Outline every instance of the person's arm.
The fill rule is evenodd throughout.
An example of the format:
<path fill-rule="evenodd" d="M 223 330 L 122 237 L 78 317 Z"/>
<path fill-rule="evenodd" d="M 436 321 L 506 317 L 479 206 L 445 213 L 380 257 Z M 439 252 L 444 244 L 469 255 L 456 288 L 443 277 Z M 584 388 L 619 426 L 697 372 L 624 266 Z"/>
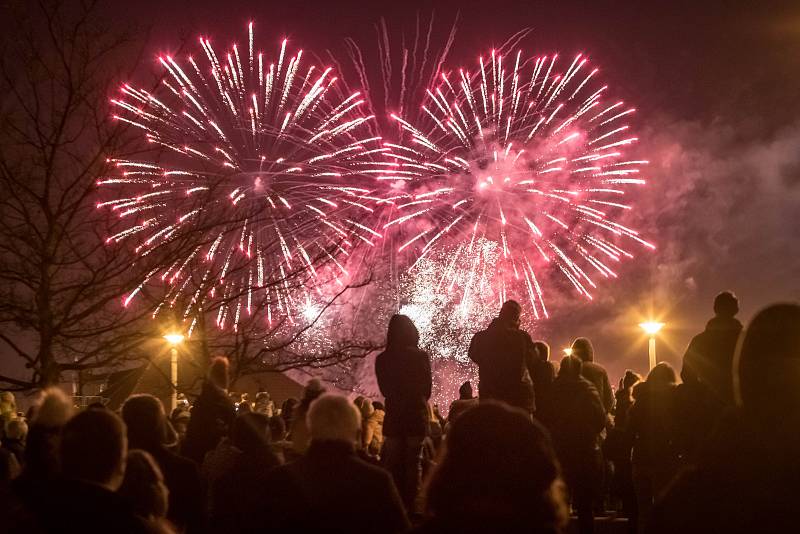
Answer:
<path fill-rule="evenodd" d="M 422 371 L 423 375 L 422 377 L 423 383 L 423 393 L 426 400 L 430 399 L 432 392 L 432 374 L 430 361 L 430 357 L 425 351 L 421 351 L 423 356 L 423 367 Z"/>
<path fill-rule="evenodd" d="M 468 355 L 470 359 L 477 365 L 481 365 L 483 356 L 481 348 L 481 332 L 478 332 L 472 337 L 468 351 Z"/>
<path fill-rule="evenodd" d="M 615 400 L 613 391 L 611 387 L 607 372 L 603 371 L 603 404 L 606 413 L 611 413 L 613 409 Z"/>

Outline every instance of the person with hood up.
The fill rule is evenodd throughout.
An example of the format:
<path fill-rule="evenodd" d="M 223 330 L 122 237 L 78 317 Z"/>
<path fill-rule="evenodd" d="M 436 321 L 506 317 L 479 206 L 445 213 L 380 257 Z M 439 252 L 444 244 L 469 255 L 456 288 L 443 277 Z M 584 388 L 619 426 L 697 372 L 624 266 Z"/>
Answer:
<path fill-rule="evenodd" d="M 229 363 L 226 357 L 216 357 L 212 361 L 199 396 L 195 399 L 182 448 L 182 454 L 201 466 L 206 454 L 215 448 L 221 439 L 227 435 L 235 417 L 235 408 L 227 393 L 229 378 Z"/>
<path fill-rule="evenodd" d="M 602 484 L 603 468 L 600 447 L 600 434 L 604 428 L 606 419 L 605 412 L 596 389 L 593 384 L 581 375 L 582 361 L 575 356 L 568 356 L 562 359 L 558 376 L 553 385 L 553 403 L 555 407 L 550 424 L 550 428 L 557 454 L 563 469 L 573 505 L 577 512 L 580 534 L 593 532 L 593 504 Z"/>
<path fill-rule="evenodd" d="M 581 337 L 576 339 L 572 345 L 572 355 L 578 357 L 582 362 L 581 372 L 583 377 L 590 381 L 595 387 L 599 395 L 606 414 L 612 413 L 615 398 L 610 383 L 606 369 L 601 365 L 595 362 L 595 355 L 593 345 L 589 339 Z"/>
<path fill-rule="evenodd" d="M 732 377 L 732 368 L 734 353 L 738 339 L 743 327 L 740 321 L 735 317 L 739 310 L 738 298 L 731 292 L 725 291 L 715 297 L 713 308 L 715 316 L 709 320 L 704 331 L 694 337 L 689 344 L 683 359 L 683 368 L 690 368 L 690 374 L 697 378 L 721 403 L 727 406 L 733 406 Z"/>
<path fill-rule="evenodd" d="M 497 318 L 493 319 L 488 328 L 475 334 L 471 341 L 468 353 L 470 359 L 479 366 L 479 395 L 481 400 L 498 400 L 531 413 L 535 410 L 535 402 L 532 378 L 535 372 L 536 352 L 530 335 L 520 328 L 521 306 L 516 301 L 510 300 L 503 304 Z"/>
<path fill-rule="evenodd" d="M 432 379 L 429 354 L 419 348 L 419 332 L 410 318 L 404 315 L 396 314 L 389 320 L 386 349 L 377 356 L 375 366 L 376 377 L 381 394 L 385 397 L 386 412 L 383 429 L 384 445 L 382 452 L 382 461 L 392 475 L 409 513 L 413 513 L 421 481 L 421 454 L 423 442 L 428 432 L 428 403 L 432 389 Z"/>

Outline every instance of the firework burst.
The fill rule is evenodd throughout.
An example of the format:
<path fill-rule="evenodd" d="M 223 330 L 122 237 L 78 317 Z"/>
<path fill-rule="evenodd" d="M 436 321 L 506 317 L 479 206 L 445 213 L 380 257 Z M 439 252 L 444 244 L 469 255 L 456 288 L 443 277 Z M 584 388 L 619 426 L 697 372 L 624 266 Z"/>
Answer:
<path fill-rule="evenodd" d="M 372 227 L 377 199 L 371 192 L 377 178 L 385 177 L 388 167 L 375 159 L 383 151 L 380 138 L 370 134 L 371 116 L 362 111 L 364 100 L 361 93 L 341 94 L 332 69 L 306 63 L 302 50 L 292 53 L 284 39 L 273 58 L 255 50 L 252 23 L 244 50 L 235 45 L 225 54 L 219 56 L 208 39 L 200 38 L 201 58 L 158 57 L 164 76 L 154 92 L 124 84 L 119 97 L 111 100 L 117 111 L 115 118 L 141 130 L 151 148 L 142 159 L 109 159 L 113 172 L 98 182 L 114 197 L 97 205 L 109 210 L 126 222 L 124 230 L 108 238 L 108 243 L 126 243 L 144 257 L 160 246 L 188 239 L 191 243 L 182 253 L 154 269 L 136 290 L 124 297 L 126 307 L 147 284 L 164 283 L 165 295 L 157 310 L 185 303 L 187 316 L 192 305 L 208 307 L 208 299 L 217 299 L 216 324 L 237 326 L 243 316 L 262 310 L 270 323 L 275 315 L 303 322 L 312 319 L 327 285 L 337 289 L 349 280 L 348 261 L 358 245 L 373 246 L 383 235 Z"/>
<path fill-rule="evenodd" d="M 406 138 L 386 154 L 396 164 L 392 198 L 396 211 L 383 228 L 400 232 L 398 251 L 408 256 L 412 272 L 431 254 L 444 259 L 432 288 L 446 288 L 456 304 L 467 309 L 478 288 L 497 303 L 509 298 L 528 299 L 535 319 L 548 317 L 545 295 L 546 283 L 569 286 L 578 294 L 591 300 L 598 278 L 617 278 L 612 265 L 633 255 L 630 247 L 655 248 L 635 231 L 619 222 L 621 215 L 633 208 L 627 200 L 633 190 L 646 182 L 640 175 L 640 167 L 648 162 L 626 156 L 625 150 L 637 141 L 625 121 L 635 111 L 622 102 L 607 100 L 607 86 L 598 84 L 597 72 L 581 54 L 562 66 L 555 55 L 524 60 L 520 52 L 509 58 L 493 51 L 480 59 L 475 69 L 442 73 L 437 84 L 428 89 L 421 120 L 412 122 L 394 114 Z"/>

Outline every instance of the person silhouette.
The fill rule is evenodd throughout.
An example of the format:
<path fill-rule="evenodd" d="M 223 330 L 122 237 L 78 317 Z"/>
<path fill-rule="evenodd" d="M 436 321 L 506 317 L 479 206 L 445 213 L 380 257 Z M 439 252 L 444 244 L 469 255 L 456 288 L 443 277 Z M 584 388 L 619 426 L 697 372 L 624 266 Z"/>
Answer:
<path fill-rule="evenodd" d="M 709 320 L 704 331 L 696 335 L 689 344 L 683 359 L 682 375 L 689 374 L 701 382 L 723 405 L 733 405 L 732 380 L 732 364 L 737 341 L 742 330 L 742 324 L 735 317 L 739 310 L 738 298 L 731 291 L 724 291 L 715 297 L 713 307 L 715 316 Z"/>
<path fill-rule="evenodd" d="M 468 354 L 471 360 L 477 364 L 479 369 L 479 396 L 481 400 L 498 400 L 532 413 L 535 409 L 535 401 L 532 378 L 535 372 L 536 353 L 533 342 L 529 334 L 520 328 L 521 306 L 514 299 L 503 303 L 498 317 L 492 320 L 488 328 L 475 334 L 470 343 Z"/>
<path fill-rule="evenodd" d="M 682 532 L 687 533 L 724 532 L 728 533 L 781 532 L 794 531 L 798 522 L 796 488 L 800 486 L 800 412 L 800 304 L 773 304 L 757 314 L 749 324 L 734 360 L 733 391 L 737 406 L 721 417 L 694 465 L 684 471 L 655 505 L 646 529 L 648 533 Z"/>

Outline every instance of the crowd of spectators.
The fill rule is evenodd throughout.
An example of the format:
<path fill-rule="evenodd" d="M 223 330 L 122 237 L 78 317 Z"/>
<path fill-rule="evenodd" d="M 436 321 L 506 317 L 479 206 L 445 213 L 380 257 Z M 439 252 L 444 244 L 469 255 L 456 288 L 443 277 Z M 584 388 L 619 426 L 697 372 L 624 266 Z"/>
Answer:
<path fill-rule="evenodd" d="M 229 394 L 229 364 L 225 358 L 215 358 L 194 401 L 167 414 L 158 398 L 144 394 L 130 396 L 117 413 L 99 404 L 78 411 L 59 389 L 47 389 L 25 417 L 17 411 L 14 394 L 0 393 L 0 529 L 4 532 L 226 533 L 253 532 L 568 532 L 593 533 L 598 518 L 625 519 L 617 524 L 631 532 L 768 532 L 793 530 L 795 493 L 800 475 L 800 304 L 773 304 L 757 314 L 746 328 L 737 320 L 738 300 L 727 291 L 714 300 L 714 316 L 688 346 L 679 374 L 669 363 L 658 363 L 644 378 L 629 369 L 614 388 L 589 339 L 579 336 L 559 364 L 551 361 L 549 346 L 520 329 L 522 306 L 509 300 L 488 327 L 474 335 L 468 355 L 478 368 L 477 397 L 472 382 L 463 383 L 445 418 L 431 402 L 432 376 L 429 356 L 419 344 L 419 333 L 410 318 L 397 314 L 389 321 L 386 347 L 374 361 L 382 401 L 332 394 L 318 378 L 307 382 L 301 399 L 289 399 L 278 406 L 264 390 L 251 399 Z"/>

